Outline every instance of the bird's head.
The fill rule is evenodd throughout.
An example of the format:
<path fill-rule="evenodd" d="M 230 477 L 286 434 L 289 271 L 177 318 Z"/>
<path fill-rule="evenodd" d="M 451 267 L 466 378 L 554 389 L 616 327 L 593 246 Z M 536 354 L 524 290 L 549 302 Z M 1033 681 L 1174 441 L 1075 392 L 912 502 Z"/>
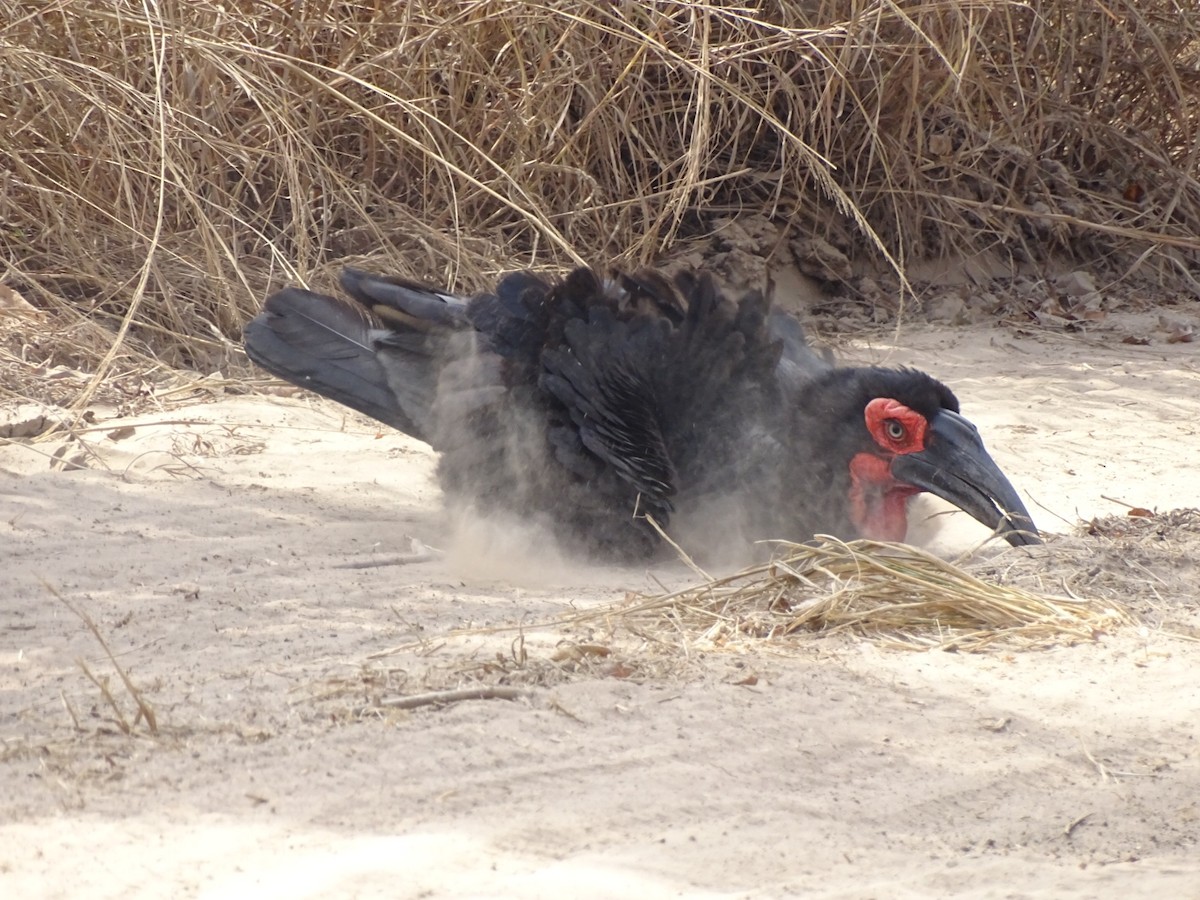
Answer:
<path fill-rule="evenodd" d="M 903 541 L 907 530 L 907 502 L 915 494 L 927 491 L 946 500 L 1017 545 L 1040 543 L 1037 530 L 1011 483 L 988 454 L 975 426 L 959 413 L 959 403 L 949 388 L 925 374 L 911 369 L 834 369 L 827 391 L 813 391 L 810 396 L 823 396 L 824 420 L 843 422 L 839 435 L 826 435 L 829 463 L 848 467 L 848 517 L 860 536 L 889 541 Z"/>

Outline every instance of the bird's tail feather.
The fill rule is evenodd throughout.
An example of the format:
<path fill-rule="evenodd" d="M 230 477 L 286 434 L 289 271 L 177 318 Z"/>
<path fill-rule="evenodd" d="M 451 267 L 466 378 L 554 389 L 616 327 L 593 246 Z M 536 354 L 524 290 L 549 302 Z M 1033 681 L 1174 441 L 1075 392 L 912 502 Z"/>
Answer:
<path fill-rule="evenodd" d="M 287 381 L 305 387 L 418 438 L 424 438 L 431 399 L 425 386 L 432 376 L 428 354 L 418 354 L 414 372 L 399 371 L 379 354 L 379 345 L 395 333 L 366 307 L 297 288 L 287 288 L 269 296 L 262 313 L 247 325 L 243 334 L 246 353 L 255 363 Z M 402 340 L 408 339 L 415 350 L 424 349 L 425 336 L 396 335 Z M 405 351 L 397 350 L 396 355 L 402 357 Z"/>

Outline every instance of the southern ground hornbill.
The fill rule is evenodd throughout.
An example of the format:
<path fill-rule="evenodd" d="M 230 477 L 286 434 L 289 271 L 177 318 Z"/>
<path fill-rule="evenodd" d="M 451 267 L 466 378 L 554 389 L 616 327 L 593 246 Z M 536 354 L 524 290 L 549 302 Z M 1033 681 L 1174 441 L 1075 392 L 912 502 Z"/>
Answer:
<path fill-rule="evenodd" d="M 582 267 L 553 283 L 525 272 L 507 275 L 492 292 L 467 300 L 404 281 L 347 268 L 340 281 L 351 302 L 291 287 L 272 295 L 244 333 L 249 357 L 268 370 L 427 442 L 440 453 L 438 475 L 449 503 L 506 511 L 549 525 L 561 539 L 603 555 L 628 558 L 647 555 L 661 539 L 645 517 L 683 530 L 707 520 L 733 539 L 806 539 L 816 533 L 903 541 L 909 497 L 924 490 L 944 498 L 1017 545 L 1039 542 L 1036 530 L 1016 492 L 988 454 L 950 389 L 924 373 L 909 369 L 835 367 L 808 348 L 799 323 L 755 291 L 735 303 L 721 295 L 708 276 L 681 275 L 673 283 L 653 271 L 607 277 Z"/>

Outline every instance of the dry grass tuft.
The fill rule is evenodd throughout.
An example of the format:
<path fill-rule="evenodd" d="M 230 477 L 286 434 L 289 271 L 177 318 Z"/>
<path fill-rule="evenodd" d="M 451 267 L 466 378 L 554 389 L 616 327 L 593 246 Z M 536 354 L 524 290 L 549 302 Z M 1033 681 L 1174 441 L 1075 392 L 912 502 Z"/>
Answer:
<path fill-rule="evenodd" d="M 159 729 L 154 709 L 117 659 L 94 620 L 83 608 L 68 600 L 44 579 L 42 583 L 46 590 L 80 619 L 84 623 L 100 645 L 132 701 L 136 712 L 132 720 L 127 716 L 121 703 L 110 687 L 108 678 L 96 675 L 82 658 L 77 659 L 77 664 L 88 680 L 96 686 L 113 715 L 113 722 L 124 735 L 132 735 L 143 722 L 151 735 L 158 735 Z M 63 694 L 63 702 L 77 730 L 81 730 L 80 720 Z"/>
<path fill-rule="evenodd" d="M 638 598 L 608 614 L 635 624 L 639 634 L 651 630 L 721 647 L 804 632 L 834 633 L 848 631 L 900 648 L 981 650 L 993 644 L 1034 646 L 1067 641 L 1093 640 L 1097 633 L 1134 621 L 1118 602 L 1099 603 L 1074 597 L 1051 596 L 975 576 L 960 566 L 910 546 L 862 540 L 847 542 L 823 536 L 807 544 L 780 543 L 776 559 L 732 575 L 656 596 Z"/>
<path fill-rule="evenodd" d="M 1181 278 L 1200 243 L 1200 145 L 1195 140 L 1200 60 L 1200 9 L 1168 0 L 842 2 L 777 0 L 760 4 L 669 0 L 616 4 L 575 0 L 361 3 L 232 1 L 221 4 L 0 0 L 0 278 L 47 314 L 52 333 L 72 335 L 73 346 L 44 350 L 42 364 L 75 364 L 95 376 L 80 404 L 106 374 L 162 364 L 212 370 L 240 364 L 238 333 L 269 287 L 285 281 L 322 283 L 339 260 L 370 255 L 374 265 L 468 289 L 510 266 L 555 267 L 576 259 L 642 261 L 707 230 L 716 215 L 763 211 L 802 239 L 821 238 L 847 253 L 883 264 L 986 250 L 1017 261 L 1061 255 L 1099 261 L 1115 279 L 1133 271 Z"/>

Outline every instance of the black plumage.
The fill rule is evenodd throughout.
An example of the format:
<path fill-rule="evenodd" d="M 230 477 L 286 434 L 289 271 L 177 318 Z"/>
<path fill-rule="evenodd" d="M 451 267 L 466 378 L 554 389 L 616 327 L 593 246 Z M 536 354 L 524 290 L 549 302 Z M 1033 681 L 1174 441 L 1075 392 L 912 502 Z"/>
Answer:
<path fill-rule="evenodd" d="M 808 347 L 798 321 L 776 311 L 758 291 L 730 301 L 703 275 L 668 280 L 652 270 L 606 277 L 582 267 L 553 282 L 525 272 L 504 276 L 494 291 L 466 300 L 404 281 L 347 269 L 341 280 L 351 302 L 290 287 L 273 295 L 245 331 L 245 350 L 262 367 L 428 442 L 440 453 L 438 475 L 449 501 L 508 511 L 546 523 L 563 539 L 604 555 L 633 558 L 654 551 L 660 539 L 645 518 L 693 530 L 716 518 L 721 530 L 736 522 L 737 540 L 804 539 L 820 531 L 851 537 L 876 529 L 883 508 L 898 509 L 903 538 L 903 500 L 918 489 L 953 495 L 943 475 L 927 473 L 922 452 L 905 462 L 916 475 L 896 492 L 881 466 L 919 446 L 889 450 L 863 413 L 873 398 L 889 398 L 922 430 L 937 423 L 964 423 L 950 389 L 921 372 L 873 368 L 836 368 Z M 1001 485 L 987 484 L 963 507 L 1020 543 L 1036 538 L 1024 509 L 997 468 Z M 851 463 L 863 453 L 884 459 L 875 467 Z"/>

